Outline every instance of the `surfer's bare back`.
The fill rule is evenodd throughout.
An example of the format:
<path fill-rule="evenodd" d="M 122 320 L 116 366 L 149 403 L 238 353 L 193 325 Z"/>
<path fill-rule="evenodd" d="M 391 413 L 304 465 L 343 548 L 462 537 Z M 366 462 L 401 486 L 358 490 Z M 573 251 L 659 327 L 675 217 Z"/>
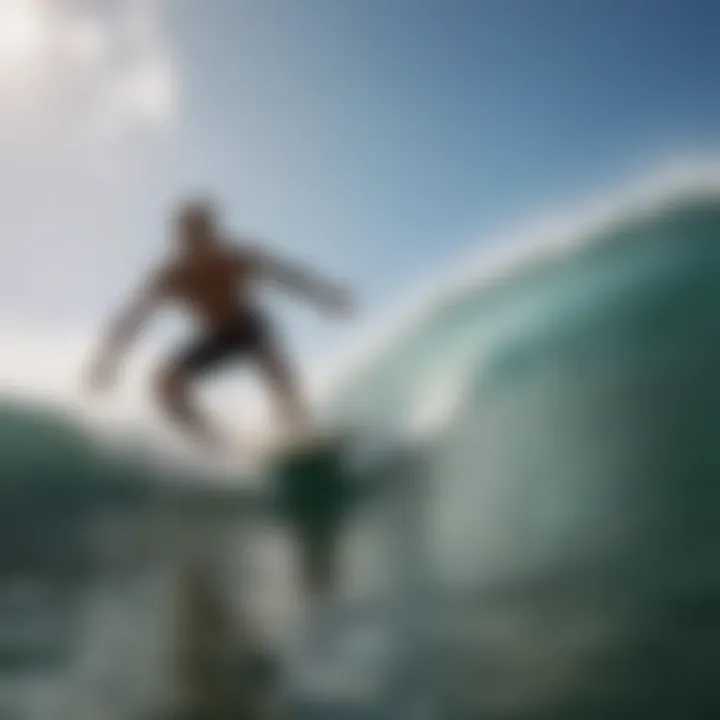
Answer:
<path fill-rule="evenodd" d="M 105 390 L 114 383 L 120 359 L 147 319 L 163 303 L 174 302 L 184 306 L 200 324 L 200 332 L 195 340 L 182 349 L 157 373 L 157 399 L 171 419 L 198 440 L 213 444 L 220 438 L 191 401 L 190 389 L 196 378 L 230 360 L 248 359 L 255 362 L 280 406 L 284 419 L 297 429 L 307 427 L 307 413 L 290 364 L 267 317 L 257 306 L 253 292 L 258 282 L 270 281 L 308 298 L 333 314 L 345 314 L 352 308 L 349 294 L 343 289 L 273 257 L 257 246 L 230 244 L 221 232 L 214 207 L 205 201 L 184 204 L 178 213 L 176 234 L 177 250 L 174 257 L 151 273 L 136 296 L 111 324 L 92 366 L 89 381 L 94 390 Z"/>

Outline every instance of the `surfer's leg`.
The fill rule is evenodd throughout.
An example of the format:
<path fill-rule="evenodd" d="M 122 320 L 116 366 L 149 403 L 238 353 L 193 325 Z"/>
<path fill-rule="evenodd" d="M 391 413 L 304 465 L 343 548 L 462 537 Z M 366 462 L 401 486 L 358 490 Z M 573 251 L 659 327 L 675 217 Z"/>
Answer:
<path fill-rule="evenodd" d="M 156 387 L 158 399 L 163 410 L 177 426 L 202 444 L 209 446 L 218 446 L 221 442 L 220 435 L 198 408 L 192 398 L 192 387 L 199 377 L 217 365 L 228 353 L 227 340 L 222 337 L 211 336 L 201 339 L 182 350 L 158 373 Z"/>
<path fill-rule="evenodd" d="M 281 421 L 293 433 L 301 436 L 310 430 L 310 415 L 307 409 L 289 358 L 283 351 L 268 317 L 261 313 L 253 312 L 245 326 L 244 350 L 257 364 L 267 383 L 279 412 Z"/>
<path fill-rule="evenodd" d="M 198 409 L 192 399 L 190 390 L 193 378 L 192 374 L 180 364 L 170 364 L 159 372 L 156 379 L 156 385 L 157 397 L 161 407 L 170 419 L 181 429 L 203 445 L 216 446 L 220 444 L 220 439 L 219 435 L 202 413 Z"/>
<path fill-rule="evenodd" d="M 255 350 L 255 357 L 273 395 L 279 409 L 283 422 L 294 432 L 301 434 L 309 431 L 311 426 L 311 418 L 303 398 L 289 359 L 274 343 L 266 342 Z"/>

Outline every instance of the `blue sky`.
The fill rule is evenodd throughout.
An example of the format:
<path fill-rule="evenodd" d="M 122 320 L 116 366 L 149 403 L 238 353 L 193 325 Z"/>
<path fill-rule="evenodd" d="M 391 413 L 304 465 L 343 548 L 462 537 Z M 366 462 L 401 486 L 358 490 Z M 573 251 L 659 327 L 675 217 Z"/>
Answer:
<path fill-rule="evenodd" d="M 206 179 L 226 197 L 234 218 L 266 232 L 275 243 L 353 280 L 368 307 L 390 302 L 413 278 L 427 276 L 482 232 L 578 189 L 609 183 L 629 168 L 662 157 L 710 148 L 716 143 L 720 118 L 717 72 L 720 67 L 720 5 L 714 2 L 645 0 L 259 0 L 211 2 L 187 23 L 178 12 L 178 41 L 188 68 L 187 150 L 182 161 L 183 176 Z"/>
<path fill-rule="evenodd" d="M 34 78 L 23 83 L 24 115 L 18 123 L 17 89 L 0 89 L 0 149 L 8 159 L 0 173 L 6 211 L 0 217 L 5 261 L 0 269 L 0 321 L 9 326 L 93 328 L 164 246 L 164 215 L 176 197 L 199 189 L 217 195 L 234 227 L 266 237 L 271 245 L 353 284 L 366 314 L 394 304 L 417 282 L 432 276 L 492 230 L 621 179 L 629 172 L 679 156 L 712 154 L 720 138 L 720 95 L 718 91 L 720 4 L 711 0 L 187 0 L 165 3 L 156 0 L 92 3 L 68 13 L 62 26 L 41 0 L 7 0 L 20 9 L 33 7 L 17 50 L 0 58 L 0 78 Z M 281 314 L 292 344 L 309 363 L 350 334 L 284 302 Z M 70 47 L 80 60 L 61 71 L 49 39 L 71 31 Z M 87 141 L 86 114 L 113 130 Z M 132 7 L 124 36 L 112 19 Z M 67 104 L 69 87 L 78 98 Z M 32 35 L 35 25 L 50 30 Z"/>

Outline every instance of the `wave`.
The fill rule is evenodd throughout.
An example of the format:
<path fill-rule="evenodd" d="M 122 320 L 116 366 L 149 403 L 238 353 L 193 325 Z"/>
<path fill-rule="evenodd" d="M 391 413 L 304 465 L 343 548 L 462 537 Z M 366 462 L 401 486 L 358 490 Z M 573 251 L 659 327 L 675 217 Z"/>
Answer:
<path fill-rule="evenodd" d="M 149 503 L 158 478 L 137 457 L 113 453 L 98 440 L 87 433 L 64 410 L 25 401 L 5 400 L 0 407 L 0 571 L 38 567 L 54 571 L 75 564 L 79 559 L 78 546 L 81 542 L 85 522 L 107 509 L 131 511 Z"/>
<path fill-rule="evenodd" d="M 572 312 L 595 302 L 590 282 L 600 294 L 611 295 L 615 288 L 601 277 L 602 271 L 627 275 L 625 282 L 643 284 L 642 276 L 683 259 L 713 257 L 720 228 L 720 172 L 693 182 L 654 183 L 585 210 L 563 216 L 564 220 L 539 223 L 520 240 L 501 244 L 501 250 L 481 254 L 481 260 L 462 263 L 474 269 L 452 273 L 421 300 L 412 303 L 348 361 L 325 397 L 329 414 L 347 424 L 401 426 L 409 404 L 437 391 L 437 385 L 454 384 L 460 394 L 489 348 L 497 348 L 502 333 L 523 332 L 519 325 L 537 324 L 537 332 L 545 332 L 538 315 L 555 312 L 531 307 L 543 303 Z M 552 286 L 560 278 L 566 290 Z"/>
<path fill-rule="evenodd" d="M 692 705 L 702 716 L 718 706 L 718 694 L 708 670 L 718 664 L 717 630 L 720 625 L 720 588 L 715 559 L 720 548 L 717 429 L 720 424 L 720 190 L 716 184 L 702 184 L 619 205 L 538 244 L 534 238 L 512 257 L 478 275 L 466 275 L 432 297 L 415 317 L 344 378 L 331 400 L 331 412 L 350 426 L 375 430 L 381 443 L 397 439 L 407 460 L 392 472 L 406 473 L 412 488 L 399 499 L 408 539 L 394 565 L 414 574 L 410 609 L 432 600 L 435 615 L 418 621 L 417 627 L 447 625 L 446 648 L 429 659 L 438 674 L 447 667 L 443 716 L 515 718 L 680 717 Z M 423 442 L 414 442 L 418 419 L 424 427 Z"/>

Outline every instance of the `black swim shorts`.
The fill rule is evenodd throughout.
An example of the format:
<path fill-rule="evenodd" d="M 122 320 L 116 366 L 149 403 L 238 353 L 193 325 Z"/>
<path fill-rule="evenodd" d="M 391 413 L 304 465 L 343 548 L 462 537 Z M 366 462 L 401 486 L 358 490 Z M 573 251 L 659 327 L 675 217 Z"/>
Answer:
<path fill-rule="evenodd" d="M 260 312 L 251 312 L 239 316 L 234 322 L 222 329 L 211 331 L 192 342 L 178 353 L 175 359 L 176 365 L 189 373 L 198 374 L 212 369 L 227 360 L 238 359 L 260 352 L 269 341 L 269 328 L 265 317 Z"/>

